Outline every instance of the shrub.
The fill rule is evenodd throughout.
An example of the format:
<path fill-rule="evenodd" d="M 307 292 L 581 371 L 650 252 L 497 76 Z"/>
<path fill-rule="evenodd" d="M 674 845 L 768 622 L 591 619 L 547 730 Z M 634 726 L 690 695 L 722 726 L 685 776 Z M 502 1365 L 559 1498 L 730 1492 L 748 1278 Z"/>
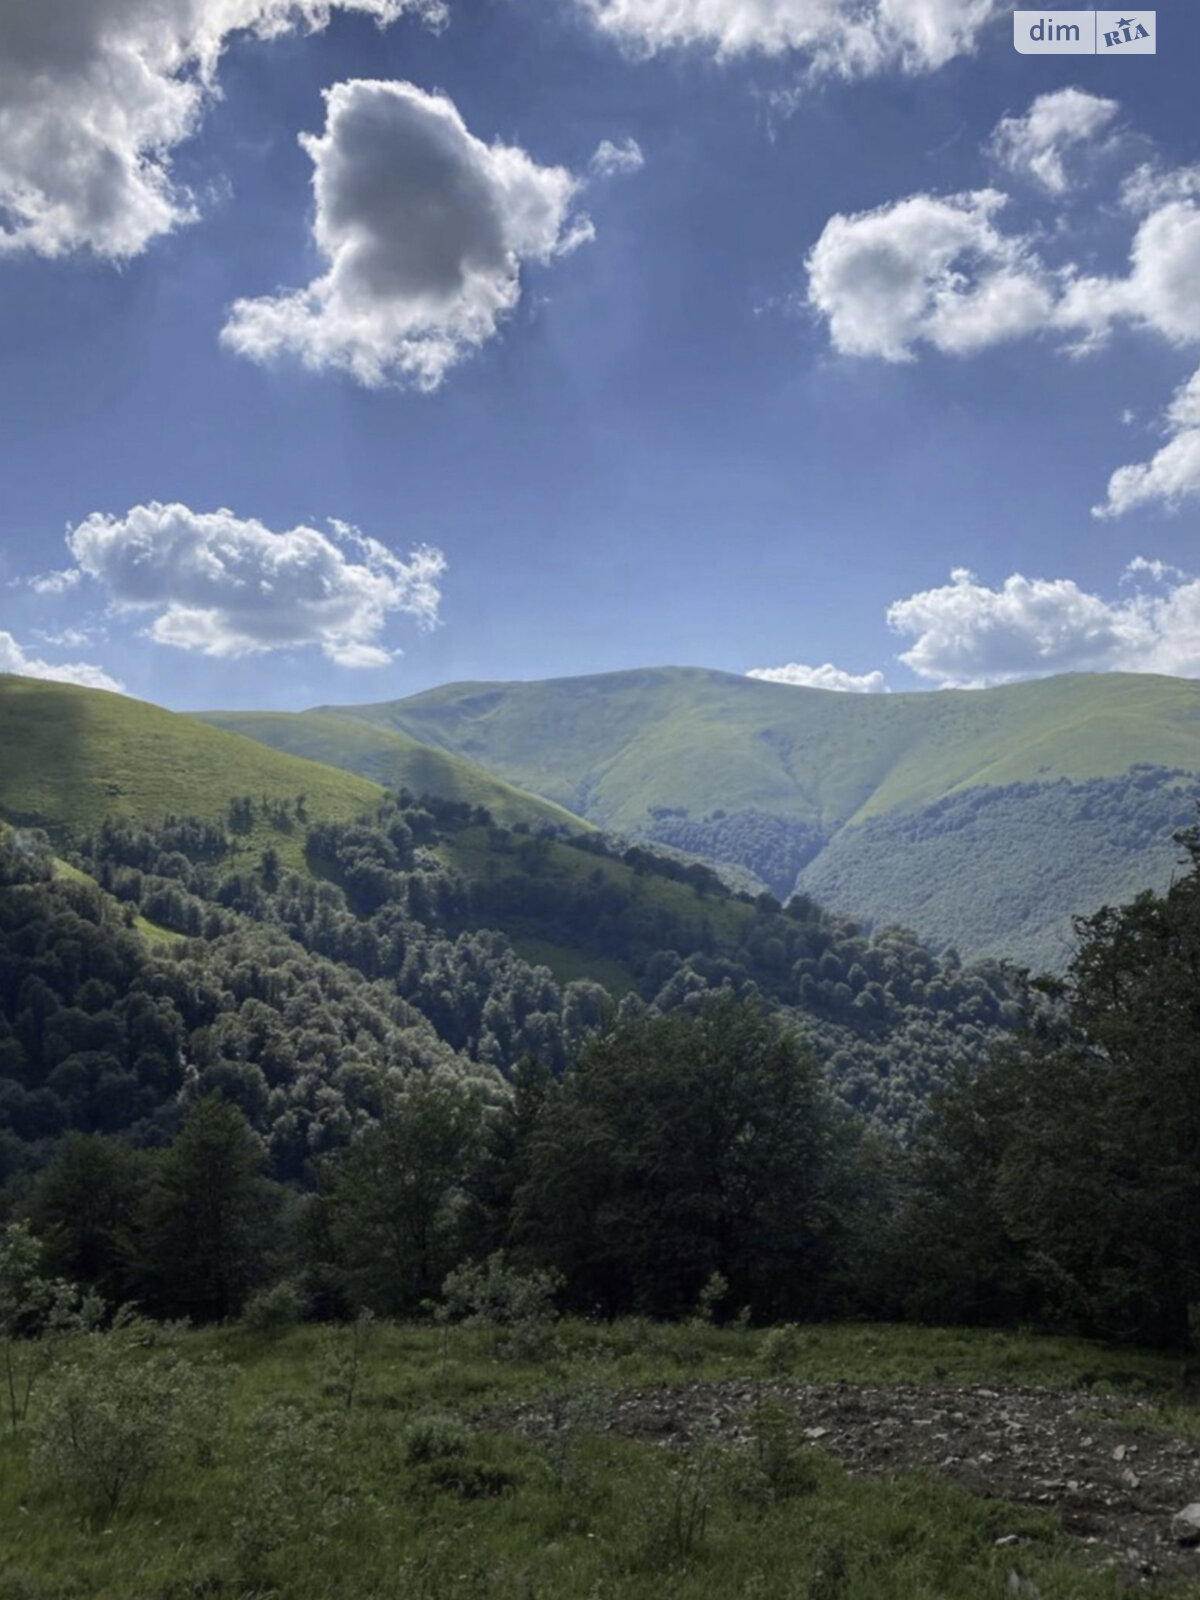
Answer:
<path fill-rule="evenodd" d="M 765 1334 L 759 1347 L 758 1356 L 759 1364 L 767 1374 L 778 1377 L 787 1375 L 792 1371 L 799 1354 L 799 1334 L 794 1324 L 786 1323 L 770 1328 Z"/>
<path fill-rule="evenodd" d="M 247 1302 L 242 1315 L 242 1323 L 249 1332 L 275 1338 L 304 1319 L 307 1308 L 305 1297 L 294 1281 L 285 1279 L 252 1295 Z"/>
<path fill-rule="evenodd" d="M 264 1559 L 273 1551 L 299 1539 L 323 1544 L 349 1512 L 351 1502 L 340 1457 L 344 1420 L 308 1416 L 291 1404 L 274 1404 L 261 1409 L 252 1419 L 250 1429 L 250 1467 L 238 1485 L 237 1513 L 232 1518 L 233 1544 L 244 1574 L 255 1581 L 262 1576 Z"/>
<path fill-rule="evenodd" d="M 531 1360 L 544 1355 L 551 1341 L 557 1314 L 554 1302 L 563 1285 L 559 1273 L 540 1269 L 524 1273 L 507 1265 L 503 1251 L 496 1252 L 483 1263 L 471 1263 L 449 1274 L 441 1287 L 449 1314 L 462 1319 L 465 1326 L 487 1329 L 491 1334 L 493 1354 L 502 1359 Z"/>
<path fill-rule="evenodd" d="M 453 1417 L 437 1414 L 429 1414 L 412 1419 L 404 1433 L 404 1455 L 406 1463 L 412 1466 L 464 1456 L 467 1450 L 469 1435 L 463 1424 Z"/>
<path fill-rule="evenodd" d="M 55 1491 L 93 1522 L 107 1521 L 135 1505 L 148 1483 L 192 1451 L 200 1459 L 213 1436 L 221 1431 L 218 1413 L 223 1399 L 225 1369 L 216 1363 L 195 1364 L 179 1357 L 173 1348 L 147 1353 L 137 1346 L 138 1323 L 120 1320 L 110 1332 L 88 1334 L 74 1359 L 61 1367 L 34 1431 L 31 1459 L 35 1479 Z"/>

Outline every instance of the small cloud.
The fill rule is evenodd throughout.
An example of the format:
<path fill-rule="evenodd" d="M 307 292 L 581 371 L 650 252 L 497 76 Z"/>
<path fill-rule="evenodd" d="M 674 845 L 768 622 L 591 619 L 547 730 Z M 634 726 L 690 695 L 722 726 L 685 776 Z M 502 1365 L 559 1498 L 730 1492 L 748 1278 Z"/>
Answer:
<path fill-rule="evenodd" d="M 1110 479 L 1106 501 L 1093 508 L 1093 515 L 1101 519 L 1111 519 L 1148 504 L 1156 503 L 1174 510 L 1185 501 L 1200 495 L 1200 369 L 1177 392 L 1166 414 L 1165 424 L 1168 440 L 1150 461 L 1118 467 Z"/>
<path fill-rule="evenodd" d="M 82 574 L 75 568 L 55 571 L 32 578 L 29 582 L 29 586 L 35 593 L 45 596 L 61 595 L 76 587 L 80 581 Z"/>
<path fill-rule="evenodd" d="M 989 189 L 943 198 L 919 194 L 865 213 L 832 216 L 807 259 L 810 305 L 828 321 L 831 339 L 841 353 L 898 362 L 913 359 L 915 347 L 924 343 L 946 353 L 965 355 L 1045 327 L 1053 309 L 1052 285 L 1025 238 L 1002 233 L 995 221 L 1006 202 L 1004 194 Z"/>
<path fill-rule="evenodd" d="M 1065 195 L 1070 187 L 1065 162 L 1068 153 L 1093 143 L 1101 132 L 1110 125 L 1120 110 L 1119 103 L 1070 86 L 1038 97 L 1024 116 L 1003 118 L 994 130 L 989 147 L 995 159 L 1012 173 L 1030 179 L 1053 196 Z"/>
<path fill-rule="evenodd" d="M 806 59 L 812 74 L 860 78 L 894 70 L 914 74 L 935 70 L 956 57 L 971 53 L 985 27 L 1003 11 L 999 0 L 575 0 L 576 7 L 600 30 L 634 53 L 648 55 L 671 49 L 703 48 L 723 60 L 752 55 L 782 57 L 794 54 Z"/>
<path fill-rule="evenodd" d="M 889 692 L 883 672 L 876 670 L 858 676 L 828 663 L 815 667 L 793 663 L 781 667 L 752 669 L 746 673 L 748 677 L 779 684 L 841 692 L 875 694 Z"/>
<path fill-rule="evenodd" d="M 85 663 L 69 663 L 53 664 L 27 654 L 10 633 L 0 630 L 0 672 L 45 680 L 55 681 L 123 693 L 123 685 L 98 666 Z"/>
<path fill-rule="evenodd" d="M 1128 563 L 1122 576 L 1121 583 L 1135 582 L 1138 576 L 1145 574 L 1159 584 L 1171 579 L 1185 580 L 1187 575 L 1179 568 L 1159 559 L 1150 559 L 1138 556 Z"/>
<path fill-rule="evenodd" d="M 75 627 L 68 627 L 58 631 L 35 630 L 35 635 L 40 642 L 59 648 L 81 648 L 93 643 L 93 635 L 88 629 Z"/>
<path fill-rule="evenodd" d="M 645 157 L 637 140 L 629 136 L 619 146 L 606 138 L 600 143 L 590 160 L 588 170 L 592 177 L 600 179 L 633 174 L 641 170 L 645 164 Z"/>

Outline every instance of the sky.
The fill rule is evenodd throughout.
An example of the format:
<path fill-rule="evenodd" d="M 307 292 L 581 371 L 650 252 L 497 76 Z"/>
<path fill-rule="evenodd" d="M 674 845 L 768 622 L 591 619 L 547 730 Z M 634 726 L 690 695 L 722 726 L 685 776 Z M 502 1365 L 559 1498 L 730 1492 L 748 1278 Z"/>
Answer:
<path fill-rule="evenodd" d="M 305 706 L 393 699 L 450 681 L 532 679 L 668 664 L 702 666 L 848 693 L 983 686 L 1056 672 L 1126 670 L 1200 676 L 1200 7 L 1174 0 L 1156 10 L 1157 55 L 1029 56 L 1014 50 L 1012 9 L 986 0 L 6 0 L 0 6 L 0 669 L 121 690 L 178 709 Z"/>

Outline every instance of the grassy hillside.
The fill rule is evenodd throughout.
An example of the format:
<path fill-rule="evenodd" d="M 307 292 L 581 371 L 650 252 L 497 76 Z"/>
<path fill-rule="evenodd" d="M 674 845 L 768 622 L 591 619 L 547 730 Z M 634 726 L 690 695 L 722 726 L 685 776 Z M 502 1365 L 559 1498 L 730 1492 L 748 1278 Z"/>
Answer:
<path fill-rule="evenodd" d="M 859 696 L 802 689 L 693 669 L 665 669 L 537 683 L 455 685 L 389 704 L 343 708 L 342 718 L 435 742 L 609 827 L 746 869 L 781 897 L 798 885 L 849 914 L 910 925 L 937 942 L 954 941 L 964 955 L 1004 955 L 1035 965 L 1060 965 L 1069 947 L 1072 915 L 1166 882 L 1174 856 L 1170 833 L 1188 819 L 1200 764 L 1200 682 L 1141 675 L 1071 675 L 985 691 Z M 1152 767 L 1168 800 L 1149 816 L 1131 772 Z M 1077 788 L 1099 781 L 1117 785 L 1097 826 Z M 982 794 L 1005 796 L 1003 808 L 980 811 L 965 802 Z M 961 800 L 967 808 L 947 821 L 940 809 Z"/>
<path fill-rule="evenodd" d="M 1138 762 L 1200 770 L 1200 682 L 1142 675 L 1070 675 L 991 690 L 859 696 L 796 688 L 696 669 L 661 669 L 530 683 L 453 685 L 389 704 L 325 709 L 442 746 L 608 827 L 640 832 L 656 807 L 683 808 L 692 816 L 751 808 L 832 828 L 934 801 L 972 785 L 1116 776 Z"/>
<path fill-rule="evenodd" d="M 244 843 L 255 844 L 261 831 L 290 864 L 299 864 L 304 829 L 269 827 L 261 813 L 262 799 L 292 808 L 303 794 L 308 817 L 342 821 L 373 807 L 383 795 L 379 786 L 351 774 L 269 749 L 253 741 L 142 702 L 107 692 L 0 674 L 0 816 L 17 825 L 42 827 L 55 836 L 93 828 L 110 815 L 153 824 L 170 813 L 223 822 L 232 796 L 250 795 L 259 809 Z"/>
<path fill-rule="evenodd" d="M 581 827 L 580 819 L 557 805 L 525 792 L 438 747 L 422 743 L 407 734 L 323 713 L 229 712 L 200 713 L 199 721 L 245 736 L 271 748 L 349 771 L 392 789 L 406 788 L 417 795 L 426 793 L 487 808 L 500 823 Z"/>

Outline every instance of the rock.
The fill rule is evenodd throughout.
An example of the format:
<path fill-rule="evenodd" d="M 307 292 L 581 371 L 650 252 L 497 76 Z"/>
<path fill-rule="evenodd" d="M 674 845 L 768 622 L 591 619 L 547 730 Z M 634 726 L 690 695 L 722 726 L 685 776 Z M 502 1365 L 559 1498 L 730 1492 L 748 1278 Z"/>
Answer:
<path fill-rule="evenodd" d="M 1200 1502 L 1193 1502 L 1177 1513 L 1172 1520 L 1172 1532 L 1177 1542 L 1184 1545 L 1192 1545 L 1200 1543 Z"/>

